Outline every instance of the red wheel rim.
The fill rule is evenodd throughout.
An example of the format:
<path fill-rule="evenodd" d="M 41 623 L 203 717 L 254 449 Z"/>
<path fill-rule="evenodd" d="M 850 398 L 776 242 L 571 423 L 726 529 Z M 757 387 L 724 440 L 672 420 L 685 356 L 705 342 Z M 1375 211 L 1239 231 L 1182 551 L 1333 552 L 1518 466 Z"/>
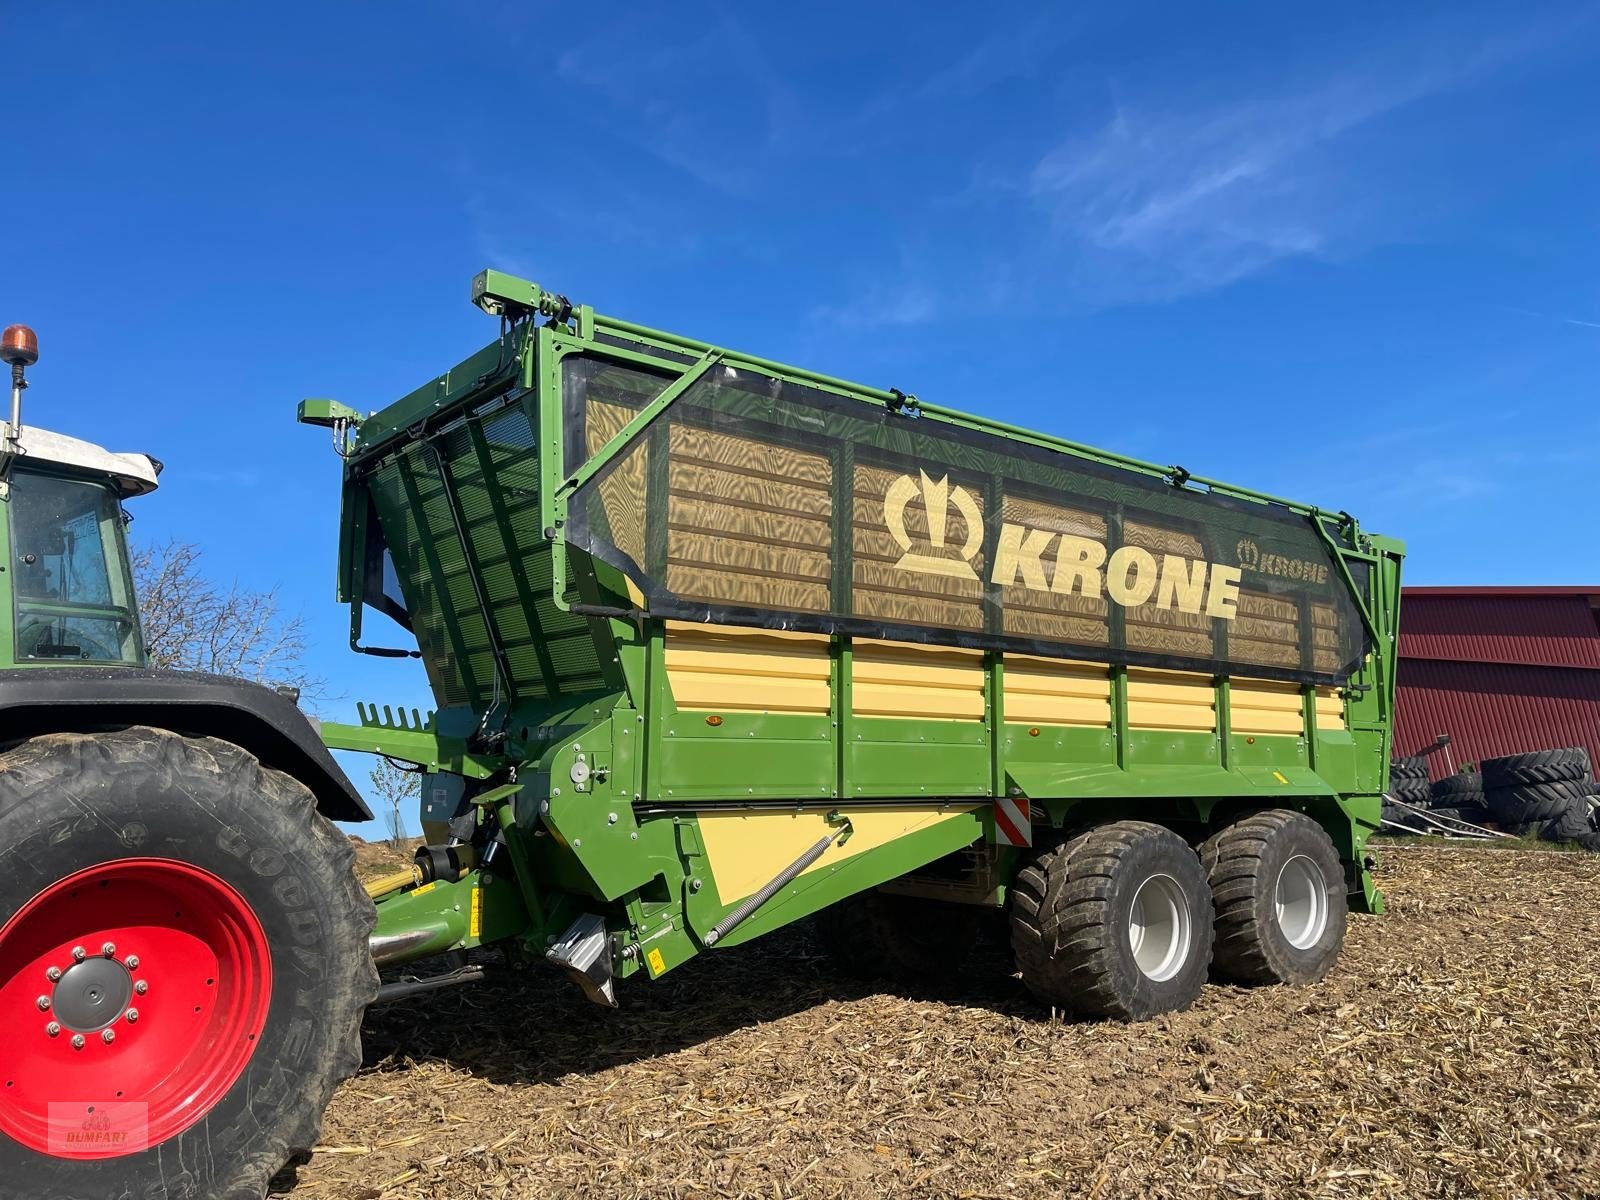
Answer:
<path fill-rule="evenodd" d="M 0 929 L 0 1024 L 9 1048 L 0 1071 L 0 1130 L 30 1149 L 62 1158 L 99 1159 L 135 1153 L 179 1134 L 206 1115 L 238 1080 L 256 1047 L 270 1008 L 272 975 L 270 951 L 261 924 L 243 897 L 222 879 L 187 863 L 144 858 L 119 860 L 86 869 L 46 887 Z"/>

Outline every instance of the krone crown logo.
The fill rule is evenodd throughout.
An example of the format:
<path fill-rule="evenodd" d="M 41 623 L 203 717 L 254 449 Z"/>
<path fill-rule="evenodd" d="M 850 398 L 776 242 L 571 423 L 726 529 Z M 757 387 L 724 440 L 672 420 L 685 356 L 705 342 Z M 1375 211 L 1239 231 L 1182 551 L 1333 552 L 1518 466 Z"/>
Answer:
<path fill-rule="evenodd" d="M 950 485 L 948 474 L 935 481 L 924 471 L 919 471 L 920 484 L 909 475 L 901 475 L 893 481 L 885 493 L 884 516 L 889 532 L 903 552 L 895 568 L 977 581 L 978 576 L 970 564 L 981 546 L 983 527 L 981 510 L 972 495 L 963 487 Z M 947 555 L 912 552 L 912 539 L 907 530 L 905 517 L 907 505 L 920 490 L 927 519 L 929 549 L 937 551 L 946 549 L 948 509 L 953 505 L 966 524 L 965 542 L 959 549 L 959 559 Z"/>

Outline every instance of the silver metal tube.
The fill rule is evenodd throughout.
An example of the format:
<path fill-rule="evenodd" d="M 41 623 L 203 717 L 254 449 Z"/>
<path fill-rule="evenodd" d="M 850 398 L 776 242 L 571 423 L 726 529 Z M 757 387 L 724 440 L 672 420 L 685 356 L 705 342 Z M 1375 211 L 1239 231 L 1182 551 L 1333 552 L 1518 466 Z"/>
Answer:
<path fill-rule="evenodd" d="M 20 440 L 21 428 L 21 411 L 22 393 L 24 386 L 20 365 L 13 367 L 10 418 L 6 433 L 6 440 L 13 445 Z"/>

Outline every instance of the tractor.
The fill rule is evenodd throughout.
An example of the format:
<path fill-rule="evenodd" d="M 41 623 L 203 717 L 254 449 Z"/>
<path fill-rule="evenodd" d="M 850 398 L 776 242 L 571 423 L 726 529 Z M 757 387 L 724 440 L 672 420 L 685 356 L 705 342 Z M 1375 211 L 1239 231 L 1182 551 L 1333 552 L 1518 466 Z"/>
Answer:
<path fill-rule="evenodd" d="M 156 490 L 162 464 L 145 454 L 120 453 L 21 421 L 27 369 L 39 359 L 36 334 L 15 324 L 0 335 L 0 354 L 11 369 L 13 401 L 0 448 L 0 1011 L 6 1028 L 0 1055 L 0 1195 L 38 1200 L 260 1196 L 273 1172 L 312 1148 L 334 1085 L 360 1065 L 359 1025 L 378 983 L 366 945 L 376 913 L 353 873 L 353 845 L 332 823 L 369 818 L 368 808 L 292 698 L 258 684 L 206 674 L 150 669 L 142 637 L 125 534 L 125 504 Z"/>

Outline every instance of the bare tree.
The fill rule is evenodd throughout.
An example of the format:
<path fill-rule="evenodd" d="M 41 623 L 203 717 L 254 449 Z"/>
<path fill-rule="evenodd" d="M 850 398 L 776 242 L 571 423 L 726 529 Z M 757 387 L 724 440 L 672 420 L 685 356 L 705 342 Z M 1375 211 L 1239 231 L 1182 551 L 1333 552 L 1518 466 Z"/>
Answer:
<path fill-rule="evenodd" d="M 385 824 L 389 832 L 388 843 L 397 850 L 404 850 L 407 836 L 403 813 L 407 801 L 415 800 L 420 794 L 421 775 L 415 771 L 402 769 L 386 758 L 380 757 L 375 760 L 370 773 L 370 780 L 373 791 L 383 803 Z"/>
<path fill-rule="evenodd" d="M 241 677 L 271 686 L 293 688 L 314 697 L 323 691 L 323 680 L 310 672 L 305 663 L 307 644 L 302 617 L 282 612 L 276 588 L 254 592 L 234 582 L 225 586 L 209 578 L 203 569 L 201 551 L 192 544 L 169 539 L 166 543 L 134 545 L 131 550 L 132 565 L 147 653 L 152 666 Z"/>

